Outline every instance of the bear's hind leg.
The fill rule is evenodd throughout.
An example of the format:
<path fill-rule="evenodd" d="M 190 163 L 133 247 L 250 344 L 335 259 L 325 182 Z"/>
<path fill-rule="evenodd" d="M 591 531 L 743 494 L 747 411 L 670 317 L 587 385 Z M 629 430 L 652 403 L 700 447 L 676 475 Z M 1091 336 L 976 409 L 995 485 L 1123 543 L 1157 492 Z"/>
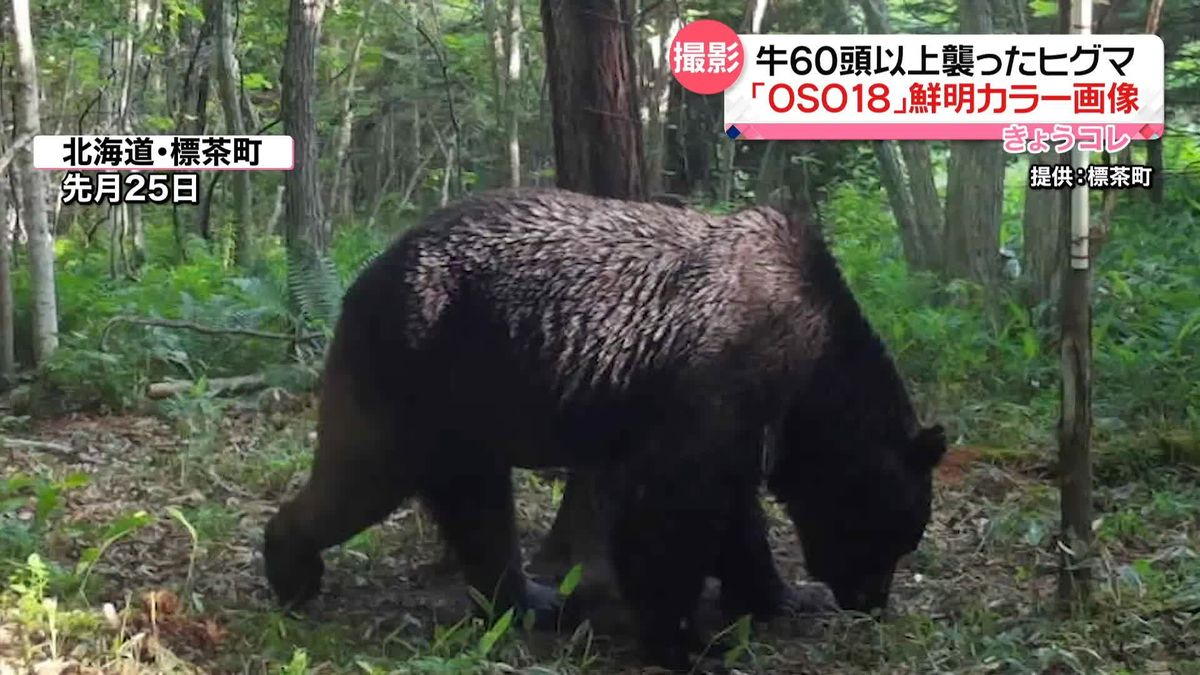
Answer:
<path fill-rule="evenodd" d="M 343 543 L 361 531 L 384 520 L 403 501 L 414 494 L 414 490 L 381 462 L 347 461 L 335 456 L 318 457 L 309 481 L 294 499 L 284 504 L 266 526 L 264 554 L 268 581 L 283 606 L 291 608 L 303 605 L 319 592 L 324 567 L 320 554 L 324 549 Z"/>
<path fill-rule="evenodd" d="M 619 503 L 612 536 L 613 561 L 622 595 L 639 617 L 641 646 L 647 660 L 662 667 L 687 671 L 690 667 L 689 652 L 699 651 L 705 645 L 694 622 L 694 614 L 706 575 L 715 567 L 718 539 L 711 533 L 722 531 L 729 511 L 727 490 L 716 477 L 707 481 L 696 472 L 675 470 L 669 472 L 639 473 Z"/>
<path fill-rule="evenodd" d="M 344 542 L 359 532 L 385 519 L 397 506 L 416 492 L 414 476 L 429 444 L 409 430 L 402 438 L 397 435 L 400 426 L 388 420 L 391 412 L 385 406 L 363 407 L 351 384 L 352 376 L 335 361 L 327 366 L 319 413 L 318 442 L 308 483 L 267 523 L 263 553 L 268 580 L 281 604 L 290 609 L 304 604 L 318 593 L 324 568 L 320 554 L 325 549 Z"/>
<path fill-rule="evenodd" d="M 491 602 L 495 611 L 501 613 L 509 608 L 534 611 L 537 625 L 550 628 L 557 619 L 558 602 L 555 590 L 532 581 L 525 575 L 516 529 L 511 471 L 507 466 L 471 466 L 465 461 L 461 471 L 445 468 L 430 477 L 420 488 L 420 496 L 433 513 L 443 538 L 454 553 L 468 583 Z"/>

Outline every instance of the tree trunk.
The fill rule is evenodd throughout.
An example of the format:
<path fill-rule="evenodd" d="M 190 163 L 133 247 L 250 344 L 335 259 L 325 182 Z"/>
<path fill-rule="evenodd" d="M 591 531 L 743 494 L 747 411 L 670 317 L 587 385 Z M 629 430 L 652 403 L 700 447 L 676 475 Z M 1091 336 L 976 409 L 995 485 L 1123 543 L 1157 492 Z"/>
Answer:
<path fill-rule="evenodd" d="M 899 231 L 902 246 L 908 266 L 913 269 L 927 269 L 928 253 L 925 247 L 925 242 L 920 236 L 921 229 L 913 202 L 912 192 L 906 178 L 894 141 L 885 140 L 873 142 L 881 183 L 885 191 Z"/>
<path fill-rule="evenodd" d="M 10 210 L 15 207 L 8 198 L 8 187 L 13 186 L 13 202 L 20 198 L 15 193 L 15 182 L 8 171 L 0 170 L 0 390 L 8 390 L 15 382 L 16 370 L 15 339 L 15 323 L 13 288 L 13 258 L 15 210 L 10 220 Z M 8 127 L 3 113 L 9 109 L 4 103 L 8 99 L 4 81 L 0 78 L 0 130 Z M 8 34 L 12 29 L 11 13 L 6 9 L 0 12 L 3 33 Z M 0 150 L 7 150 L 7 139 L 0 134 Z"/>
<path fill-rule="evenodd" d="M 1032 309 L 1059 296 L 1067 241 L 1068 192 L 1063 190 L 1035 189 L 1027 188 L 1023 216 L 1023 270 L 1026 305 Z M 1066 163 L 1068 158 L 1060 153 L 1047 152 L 1032 156 L 1029 165 Z"/>
<path fill-rule="evenodd" d="M 877 141 L 874 145 L 882 181 L 899 228 L 906 260 L 911 269 L 941 273 L 943 268 L 946 221 L 935 184 L 930 144 L 924 141 Z M 884 0 L 860 0 L 868 32 L 891 35 L 892 31 Z"/>
<path fill-rule="evenodd" d="M 235 50 L 234 21 L 233 10 L 230 0 L 208 0 L 206 9 L 212 16 L 214 21 L 216 68 L 218 86 L 227 132 L 230 136 L 247 134 L 241 103 L 241 79 L 240 68 Z M 234 254 L 236 262 L 243 267 L 250 267 L 256 260 L 257 229 L 254 225 L 251 200 L 251 173 L 244 171 L 236 171 L 231 178 L 234 204 Z"/>
<path fill-rule="evenodd" d="M 7 191 L 0 184 L 0 391 L 7 391 L 15 383 L 16 367 L 14 344 L 14 304 L 12 280 L 12 234 L 8 211 Z M 5 172 L 0 171 L 0 176 L 4 176 Z"/>
<path fill-rule="evenodd" d="M 680 22 L 677 17 L 667 17 L 664 12 L 659 12 L 653 23 L 654 29 L 648 40 L 650 57 L 647 62 L 650 70 L 647 78 L 648 90 L 645 119 L 647 124 L 646 137 L 646 194 L 658 194 L 664 191 L 663 173 L 665 168 L 666 150 L 666 129 L 671 91 L 669 84 L 671 80 L 669 47 L 671 38 L 679 30 Z"/>
<path fill-rule="evenodd" d="M 509 182 L 512 187 L 518 187 L 522 184 L 520 129 L 521 102 L 519 99 L 522 55 L 521 44 L 523 37 L 523 21 L 521 11 L 521 0 L 509 0 L 509 18 L 507 48 L 508 65 L 505 83 L 505 103 L 507 122 L 507 149 L 509 173 Z"/>
<path fill-rule="evenodd" d="M 1160 136 L 1147 142 L 1147 164 L 1151 169 L 1152 181 L 1150 198 L 1153 203 L 1159 204 L 1163 202 L 1165 177 L 1164 172 L 1163 138 Z M 1145 32 L 1149 34 L 1157 34 L 1161 23 L 1161 18 L 1165 0 L 1151 0 L 1148 10 Z"/>
<path fill-rule="evenodd" d="M 143 40 L 151 9 L 145 0 L 128 0 L 128 19 L 131 29 L 123 42 L 124 73 L 120 103 L 120 117 L 121 133 L 132 134 L 136 124 L 137 116 L 133 90 L 138 60 L 137 49 Z M 146 258 L 144 225 L 140 205 L 129 204 L 124 207 L 124 226 L 128 235 L 130 249 L 127 258 L 130 272 L 140 269 Z"/>
<path fill-rule="evenodd" d="M 630 11 L 626 0 L 541 0 L 547 70 L 552 106 L 557 185 L 561 188 L 603 196 L 638 200 L 645 198 L 642 141 Z M 535 568 L 551 576 L 564 573 L 575 563 L 583 562 L 588 593 L 615 594 L 606 535 L 612 512 L 600 475 L 590 471 L 577 471 L 570 476 L 556 520 L 534 562 Z"/>
<path fill-rule="evenodd" d="M 1000 263 L 998 254 L 1006 156 L 1000 141 L 952 141 L 950 147 L 945 216 L 947 225 L 945 272 L 952 277 L 969 279 L 990 288 L 999 279 Z M 960 0 L 960 28 L 964 34 L 993 34 L 992 0 Z"/>
<path fill-rule="evenodd" d="M 626 0 L 543 0 L 542 8 L 547 70 L 552 107 L 557 183 L 560 187 L 613 197 L 641 198 L 645 196 L 642 169 L 643 154 L 636 76 L 633 66 L 631 30 Z"/>
<path fill-rule="evenodd" d="M 31 144 L 18 152 L 17 169 L 22 175 L 24 221 L 28 236 L 30 277 L 33 299 L 33 356 L 35 365 L 43 363 L 52 355 L 58 345 L 58 332 L 55 287 L 53 238 L 50 232 L 46 200 L 45 173 L 34 169 Z M 16 78 L 18 101 L 16 108 L 16 124 L 19 136 L 34 136 L 40 132 L 38 74 L 30 20 L 29 0 L 12 0 L 12 38 L 17 59 Z"/>
<path fill-rule="evenodd" d="M 282 102 L 281 116 L 285 130 L 294 140 L 295 165 L 293 170 L 285 173 L 285 238 L 289 252 L 299 256 L 296 262 L 306 264 L 327 251 L 329 231 L 323 211 L 319 171 L 319 152 L 315 110 L 317 97 L 316 76 L 316 57 L 320 35 L 320 26 L 325 6 L 324 0 L 290 0 L 288 32 L 281 78 Z"/>
<path fill-rule="evenodd" d="M 504 66 L 507 62 L 500 10 L 496 0 L 483 0 L 483 8 L 485 27 L 487 31 L 487 48 L 490 66 L 492 73 L 494 117 L 498 127 L 504 117 Z"/>
<path fill-rule="evenodd" d="M 952 141 L 948 175 L 946 209 L 947 232 L 945 266 L 946 273 L 952 277 L 972 280 L 990 288 L 999 277 L 1000 268 L 998 254 L 1003 193 L 1003 180 L 1005 157 L 1000 143 L 989 141 Z"/>
<path fill-rule="evenodd" d="M 351 200 L 342 193 L 350 191 L 350 182 L 346 176 L 350 169 L 347 163 L 347 155 L 353 135 L 354 108 L 353 103 L 356 93 L 357 73 L 363 47 L 370 22 L 373 5 L 367 4 L 364 8 L 362 18 L 346 70 L 346 86 L 342 97 L 338 128 L 335 136 L 333 178 L 328 195 L 328 211 L 331 216 L 348 212 Z"/>
<path fill-rule="evenodd" d="M 1091 293 L 1092 275 L 1090 255 L 1089 190 L 1084 184 L 1070 190 L 1068 234 L 1069 265 L 1064 266 L 1061 306 L 1061 365 L 1058 463 L 1060 490 L 1060 530 L 1057 543 L 1059 558 L 1058 596 L 1060 609 L 1069 610 L 1086 605 L 1090 597 L 1093 564 L 1091 435 L 1092 423 L 1091 398 L 1091 348 L 1092 338 Z M 1070 33 L 1087 34 L 1091 28 L 1091 5 L 1076 1 L 1070 7 Z M 1075 147 L 1071 152 L 1071 165 L 1082 170 L 1088 163 L 1088 154 Z"/>
<path fill-rule="evenodd" d="M 1090 389 L 1091 337 L 1091 269 L 1065 269 L 1061 310 L 1061 352 L 1062 378 L 1060 386 L 1059 459 L 1060 502 L 1062 526 L 1062 543 L 1069 550 L 1060 552 L 1059 599 L 1062 606 L 1070 606 L 1088 599 L 1091 575 L 1087 562 L 1090 557 L 1092 510 L 1092 471 L 1090 455 L 1091 411 Z"/>

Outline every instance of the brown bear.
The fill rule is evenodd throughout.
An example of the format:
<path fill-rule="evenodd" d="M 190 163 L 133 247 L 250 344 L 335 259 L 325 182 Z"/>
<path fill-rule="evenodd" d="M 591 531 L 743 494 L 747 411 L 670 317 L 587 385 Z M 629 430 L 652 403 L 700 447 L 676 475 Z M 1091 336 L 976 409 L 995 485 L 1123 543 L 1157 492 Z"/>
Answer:
<path fill-rule="evenodd" d="M 790 597 L 771 556 L 757 490 L 764 481 L 793 518 L 811 575 L 829 585 L 842 608 L 868 610 L 885 606 L 897 560 L 917 547 L 931 514 L 931 472 L 947 448 L 941 426 L 922 428 L 894 363 L 866 320 L 820 234 L 809 224 L 762 207 L 718 217 L 673 205 L 627 202 L 541 188 L 483 193 L 441 210 L 401 237 L 364 270 L 346 294 L 323 374 L 315 461 L 307 484 L 266 525 L 265 556 L 267 579 L 283 604 L 295 607 L 318 593 L 323 569 L 320 552 L 379 522 L 414 494 L 430 507 L 469 584 L 504 606 L 550 614 L 558 608 L 555 592 L 525 576 L 514 521 L 511 468 L 570 467 L 601 471 L 615 509 L 609 540 L 618 586 L 637 618 L 646 658 L 666 667 L 687 668 L 697 636 L 691 618 L 706 575 L 715 570 L 727 605 L 769 613 Z M 764 432 L 775 438 L 769 458 L 762 453 Z"/>

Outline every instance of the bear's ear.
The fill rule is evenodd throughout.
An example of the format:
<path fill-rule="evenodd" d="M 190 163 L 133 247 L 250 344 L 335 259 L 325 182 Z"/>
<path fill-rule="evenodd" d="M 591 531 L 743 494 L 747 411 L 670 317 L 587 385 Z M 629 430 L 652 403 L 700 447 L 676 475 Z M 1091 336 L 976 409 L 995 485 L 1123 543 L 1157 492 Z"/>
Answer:
<path fill-rule="evenodd" d="M 924 470 L 929 470 L 935 467 L 941 460 L 947 450 L 947 444 L 944 427 L 940 423 L 930 427 L 922 428 L 913 439 L 909 457 L 913 465 Z"/>

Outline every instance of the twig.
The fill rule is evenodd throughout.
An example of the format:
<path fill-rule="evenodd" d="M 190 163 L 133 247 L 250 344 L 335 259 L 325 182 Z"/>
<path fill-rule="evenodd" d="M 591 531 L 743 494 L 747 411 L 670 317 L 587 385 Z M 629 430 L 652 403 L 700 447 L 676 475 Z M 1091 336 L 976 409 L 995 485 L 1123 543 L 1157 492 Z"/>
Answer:
<path fill-rule="evenodd" d="M 0 445 L 12 447 L 20 447 L 37 450 L 45 450 L 60 454 L 75 455 L 76 451 L 72 448 L 66 445 L 54 442 L 4 437 L 0 437 Z"/>
<path fill-rule="evenodd" d="M 109 332 L 117 323 L 123 323 L 184 329 L 210 335 L 240 335 L 265 339 L 284 340 L 298 342 L 305 341 L 322 337 L 323 333 L 316 332 L 295 334 L 279 333 L 246 328 L 220 327 L 207 326 L 188 321 L 119 315 L 112 318 L 108 321 L 102 331 L 100 339 L 100 350 L 105 352 Z"/>
<path fill-rule="evenodd" d="M 224 392 L 231 393 L 248 392 L 267 387 L 266 377 L 262 373 L 224 378 L 213 378 L 206 381 L 208 391 L 214 394 Z M 189 380 L 171 380 L 148 385 L 146 394 L 148 398 L 156 400 L 168 398 L 174 395 L 186 392 L 196 386 L 196 382 Z"/>
<path fill-rule="evenodd" d="M 411 24 L 417 31 L 429 46 L 433 52 L 439 64 L 446 93 L 446 100 L 448 108 L 448 112 L 455 134 L 455 146 L 461 136 L 461 127 L 455 111 L 453 96 L 453 89 L 446 61 L 436 43 L 418 21 Z"/>

